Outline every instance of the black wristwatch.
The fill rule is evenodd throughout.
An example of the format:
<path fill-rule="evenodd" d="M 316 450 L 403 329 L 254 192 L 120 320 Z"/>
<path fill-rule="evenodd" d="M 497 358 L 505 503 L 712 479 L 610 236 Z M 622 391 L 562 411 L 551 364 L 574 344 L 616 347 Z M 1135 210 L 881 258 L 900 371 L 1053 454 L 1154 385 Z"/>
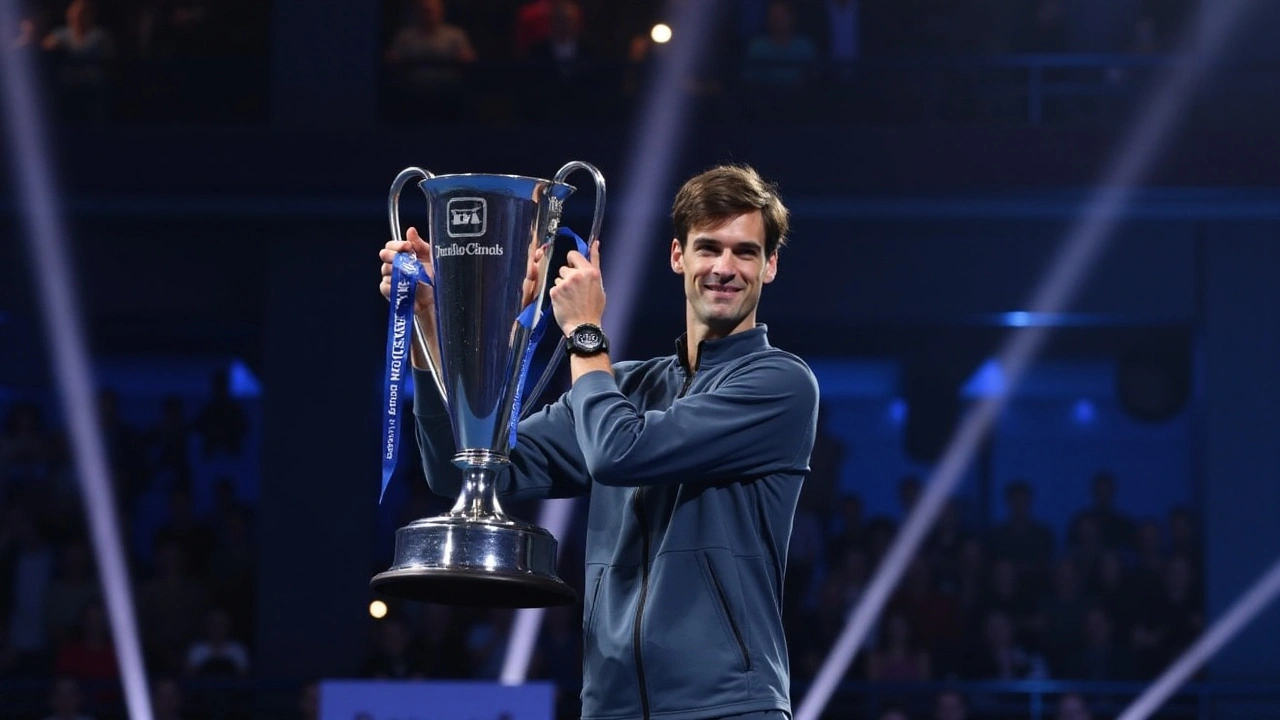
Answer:
<path fill-rule="evenodd" d="M 566 349 L 569 354 L 587 357 L 607 352 L 609 345 L 607 337 L 599 326 L 591 323 L 583 323 L 574 328 L 568 335 Z"/>

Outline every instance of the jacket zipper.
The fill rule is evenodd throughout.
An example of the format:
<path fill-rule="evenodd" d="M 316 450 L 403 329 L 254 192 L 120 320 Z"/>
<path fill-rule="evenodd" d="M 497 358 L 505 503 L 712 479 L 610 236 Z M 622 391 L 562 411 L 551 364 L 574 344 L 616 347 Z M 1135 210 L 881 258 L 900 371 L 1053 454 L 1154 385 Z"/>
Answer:
<path fill-rule="evenodd" d="M 643 512 L 642 501 L 643 487 L 639 487 L 634 494 L 633 508 L 638 520 L 642 534 L 642 584 L 633 626 L 633 650 L 637 670 L 642 716 L 645 720 L 649 720 L 649 705 L 646 681 L 642 658 L 642 643 L 641 626 L 643 613 L 647 598 L 649 574 L 649 536 L 647 522 Z"/>
<path fill-rule="evenodd" d="M 692 383 L 694 372 L 689 372 L 686 377 L 686 379 L 680 391 L 676 397 L 678 399 L 684 396 L 688 391 Z"/>
<path fill-rule="evenodd" d="M 643 720 L 649 720 L 650 714 L 647 686 L 643 665 L 642 646 L 642 634 L 641 630 L 643 614 L 647 599 L 649 579 L 649 564 L 650 542 L 647 521 L 643 511 L 642 501 L 644 488 L 639 486 L 633 495 L 633 509 L 638 521 L 642 535 L 642 583 L 633 626 L 633 650 L 637 673 L 642 715 Z M 683 397 L 688 391 L 692 383 L 694 372 L 689 371 L 677 398 Z"/>
<path fill-rule="evenodd" d="M 740 629 L 729 606 L 728 599 L 725 593 L 709 557 L 704 557 L 714 587 L 737 644 L 744 663 L 745 670 L 750 671 L 751 667 L 750 654 Z"/>

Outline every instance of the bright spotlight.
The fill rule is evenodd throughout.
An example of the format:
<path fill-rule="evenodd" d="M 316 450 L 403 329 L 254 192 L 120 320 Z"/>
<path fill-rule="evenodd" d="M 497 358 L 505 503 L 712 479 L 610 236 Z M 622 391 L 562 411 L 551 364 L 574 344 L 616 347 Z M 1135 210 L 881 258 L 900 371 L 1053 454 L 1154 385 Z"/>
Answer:
<path fill-rule="evenodd" d="M 387 614 L 388 608 L 385 602 L 381 600 L 373 600 L 369 606 L 369 615 L 375 619 L 383 619 Z"/>
<path fill-rule="evenodd" d="M 655 43 L 664 44 L 670 41 L 672 37 L 672 29 L 666 24 L 659 23 L 653 26 L 651 33 L 651 38 Z"/>

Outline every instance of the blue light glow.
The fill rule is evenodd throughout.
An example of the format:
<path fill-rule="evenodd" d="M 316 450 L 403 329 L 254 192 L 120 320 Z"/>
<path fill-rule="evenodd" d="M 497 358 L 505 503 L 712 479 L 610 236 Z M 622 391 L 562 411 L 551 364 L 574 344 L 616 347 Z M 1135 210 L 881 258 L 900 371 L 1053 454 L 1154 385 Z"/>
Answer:
<path fill-rule="evenodd" d="M 1006 392 L 1008 385 L 1006 375 L 999 361 L 994 358 L 989 358 L 980 365 L 966 382 L 961 391 L 963 397 L 970 398 L 1000 397 Z"/>
<path fill-rule="evenodd" d="M 907 402 L 902 398 L 895 398 L 889 402 L 888 411 L 888 415 L 891 422 L 895 425 L 901 425 L 905 423 L 907 419 L 909 410 Z"/>
<path fill-rule="evenodd" d="M 1086 425 L 1094 423 L 1096 419 L 1096 408 L 1094 404 L 1091 400 L 1083 398 L 1075 402 L 1072 408 L 1072 418 L 1079 424 Z"/>

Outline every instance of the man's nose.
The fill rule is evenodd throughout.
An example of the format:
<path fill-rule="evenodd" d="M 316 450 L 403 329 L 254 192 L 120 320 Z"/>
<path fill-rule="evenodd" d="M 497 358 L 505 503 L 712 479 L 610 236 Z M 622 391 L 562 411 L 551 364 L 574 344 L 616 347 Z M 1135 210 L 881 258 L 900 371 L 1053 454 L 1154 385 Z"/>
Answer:
<path fill-rule="evenodd" d="M 721 277 L 721 279 L 726 279 L 731 277 L 735 274 L 732 254 L 728 252 L 723 252 L 717 258 L 713 266 L 713 272 Z"/>

